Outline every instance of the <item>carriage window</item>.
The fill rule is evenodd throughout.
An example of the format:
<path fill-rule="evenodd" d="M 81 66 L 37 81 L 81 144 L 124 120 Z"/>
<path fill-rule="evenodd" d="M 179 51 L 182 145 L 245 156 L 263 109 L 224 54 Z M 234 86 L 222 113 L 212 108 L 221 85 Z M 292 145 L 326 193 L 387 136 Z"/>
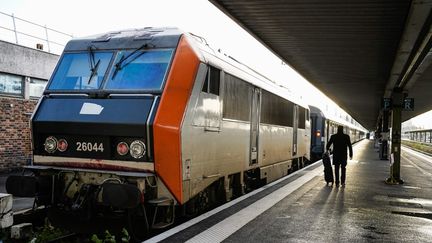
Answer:
<path fill-rule="evenodd" d="M 286 126 L 292 127 L 293 123 L 294 103 L 283 98 L 273 94 L 267 91 L 263 90 L 262 92 L 261 115 L 261 122 L 263 123 L 275 125 Z"/>
<path fill-rule="evenodd" d="M 209 66 L 205 79 L 204 86 L 203 84 L 202 92 L 210 93 L 212 94 L 219 95 L 220 83 L 220 70 L 214 67 L 210 66 Z"/>
<path fill-rule="evenodd" d="M 163 50 L 147 50 L 134 52 L 130 51 L 122 51 L 118 53 L 107 82 L 104 89 L 117 90 L 159 90 L 161 89 L 166 76 L 173 52 L 172 48 Z"/>
<path fill-rule="evenodd" d="M 250 106 L 252 99 L 252 86 L 244 81 L 240 79 L 229 74 L 225 73 L 224 96 L 223 114 L 223 118 L 245 121 L 250 121 Z"/>
<path fill-rule="evenodd" d="M 69 53 L 64 55 L 55 73 L 48 89 L 53 90 L 70 90 L 93 89 L 99 89 L 113 54 L 110 52 L 100 52 L 90 53 L 86 52 L 84 53 Z"/>
<path fill-rule="evenodd" d="M 302 107 L 299 106 L 298 124 L 298 128 L 301 129 L 305 129 L 305 123 L 306 113 L 306 109 Z"/>

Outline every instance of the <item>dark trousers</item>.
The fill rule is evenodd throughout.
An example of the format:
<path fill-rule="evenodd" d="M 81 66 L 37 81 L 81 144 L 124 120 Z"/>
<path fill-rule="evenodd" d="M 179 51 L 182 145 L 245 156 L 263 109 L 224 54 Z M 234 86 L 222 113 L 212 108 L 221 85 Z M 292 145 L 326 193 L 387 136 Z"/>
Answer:
<path fill-rule="evenodd" d="M 335 178 L 336 184 L 339 184 L 339 168 L 341 168 L 341 176 L 340 180 L 343 185 L 345 183 L 346 175 L 346 164 L 335 164 Z"/>

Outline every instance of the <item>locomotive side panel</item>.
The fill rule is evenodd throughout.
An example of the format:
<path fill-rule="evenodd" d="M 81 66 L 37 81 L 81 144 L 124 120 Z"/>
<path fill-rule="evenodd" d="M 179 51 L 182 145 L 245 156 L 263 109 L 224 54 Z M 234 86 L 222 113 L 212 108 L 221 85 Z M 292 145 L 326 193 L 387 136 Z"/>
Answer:
<path fill-rule="evenodd" d="M 262 159 L 260 165 L 264 166 L 293 159 L 292 153 L 293 129 L 292 127 L 285 127 L 272 125 L 262 124 L 260 126 L 260 154 Z"/>
<path fill-rule="evenodd" d="M 224 73 L 219 69 L 205 64 L 201 64 L 188 105 L 181 131 L 182 135 L 182 156 L 183 170 L 184 200 L 186 201 L 201 192 L 212 183 L 222 177 L 243 171 L 248 163 L 249 159 L 248 149 L 249 143 L 250 125 L 248 122 L 244 122 L 226 119 L 222 119 L 222 115 L 224 88 Z"/>
<path fill-rule="evenodd" d="M 309 160 L 310 160 L 310 129 L 299 129 L 298 132 L 298 141 L 302 141 L 298 143 L 298 156 L 299 158 L 303 158 Z"/>
<path fill-rule="evenodd" d="M 266 103 L 268 110 L 264 121 L 279 125 L 259 123 L 258 148 L 258 157 L 256 161 L 252 160 L 251 125 L 250 120 L 253 115 L 251 106 L 252 102 L 254 86 L 239 78 L 216 68 L 211 64 L 201 64 L 187 110 L 182 128 L 182 152 L 184 196 L 185 201 L 203 191 L 212 183 L 221 178 L 236 174 L 261 167 L 264 172 L 261 177 L 271 181 L 286 174 L 291 166 L 292 158 L 309 158 L 310 129 L 309 118 L 306 118 L 306 109 L 302 108 L 301 117 L 294 118 L 294 114 L 280 115 L 277 111 L 285 109 L 287 104 L 293 107 L 295 104 L 282 98 L 265 91 L 272 101 Z M 293 127 L 286 126 L 293 123 L 293 119 L 298 119 L 300 124 L 297 134 L 297 152 L 294 156 L 292 152 L 293 144 Z M 261 117 L 262 105 L 259 103 L 260 109 L 256 109 L 257 117 Z M 211 76 L 212 70 L 217 70 L 219 74 Z M 275 105 L 274 100 L 281 109 L 271 109 Z M 220 88 L 216 90 L 205 89 L 212 86 Z M 214 81 L 220 84 L 214 85 Z M 267 174 L 269 170 L 273 172 Z"/>

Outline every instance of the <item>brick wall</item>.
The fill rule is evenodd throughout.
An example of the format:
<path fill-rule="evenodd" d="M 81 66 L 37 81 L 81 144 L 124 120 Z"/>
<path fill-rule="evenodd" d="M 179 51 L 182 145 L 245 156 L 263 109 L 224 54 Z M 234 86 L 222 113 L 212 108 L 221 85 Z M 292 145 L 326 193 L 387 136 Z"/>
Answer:
<path fill-rule="evenodd" d="M 30 129 L 29 120 L 37 101 L 14 98 L 0 97 L 0 171 L 9 170 L 24 165 L 28 164 L 31 157 L 31 150 Z"/>

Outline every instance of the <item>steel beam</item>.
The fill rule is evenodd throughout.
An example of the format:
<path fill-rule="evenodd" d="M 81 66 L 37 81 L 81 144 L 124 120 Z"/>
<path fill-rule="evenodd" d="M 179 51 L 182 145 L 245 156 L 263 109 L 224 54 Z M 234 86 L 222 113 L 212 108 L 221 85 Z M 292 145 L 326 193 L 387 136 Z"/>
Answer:
<path fill-rule="evenodd" d="M 402 109 L 403 101 L 405 94 L 399 89 L 395 89 L 392 96 L 393 102 L 393 107 L 391 117 L 392 128 L 391 131 L 391 138 L 390 171 L 390 177 L 386 179 L 386 183 L 391 184 L 403 184 L 403 180 L 402 180 L 400 175 L 401 141 L 402 114 Z"/>

